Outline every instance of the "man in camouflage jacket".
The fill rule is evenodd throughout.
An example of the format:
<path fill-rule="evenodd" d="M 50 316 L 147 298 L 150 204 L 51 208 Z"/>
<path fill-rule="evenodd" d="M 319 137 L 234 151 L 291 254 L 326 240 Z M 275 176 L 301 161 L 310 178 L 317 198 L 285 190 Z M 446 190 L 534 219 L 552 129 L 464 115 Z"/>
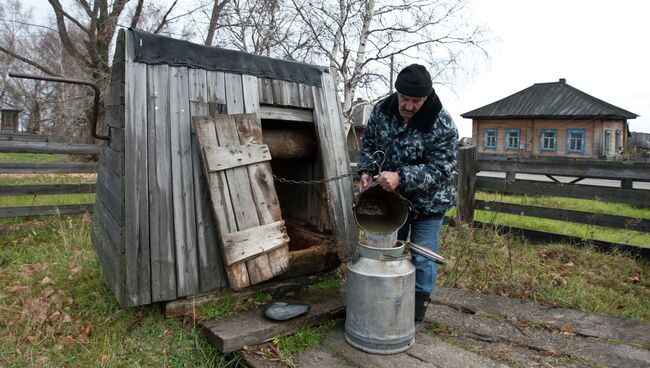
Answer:
<path fill-rule="evenodd" d="M 380 101 L 374 106 L 365 131 L 357 171 L 361 177 L 359 185 L 360 191 L 366 190 L 375 180 L 385 191 L 395 191 L 411 202 L 411 210 L 406 223 L 398 232 L 398 240 L 405 240 L 409 234 L 411 242 L 425 246 L 434 251 L 438 252 L 438 238 L 445 211 L 455 204 L 454 171 L 456 165 L 458 134 L 452 118 L 442 105 L 432 86 L 431 76 L 423 65 L 413 64 L 399 72 L 395 85 L 397 92 Z M 413 262 L 416 267 L 415 310 L 416 324 L 423 320 L 436 277 L 436 264 L 420 255 L 413 255 Z M 372 155 L 379 150 L 386 154 L 381 173 L 373 161 L 379 157 Z"/>

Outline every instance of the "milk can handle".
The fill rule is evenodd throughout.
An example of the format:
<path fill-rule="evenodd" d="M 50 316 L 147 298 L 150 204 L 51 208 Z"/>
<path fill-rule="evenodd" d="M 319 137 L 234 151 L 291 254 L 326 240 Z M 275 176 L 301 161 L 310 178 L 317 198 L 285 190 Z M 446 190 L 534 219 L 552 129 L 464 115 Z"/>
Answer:
<path fill-rule="evenodd" d="M 420 245 L 415 244 L 410 242 L 405 242 L 406 247 L 412 252 L 420 255 L 438 264 L 445 265 L 446 261 L 443 257 L 429 249 Z"/>

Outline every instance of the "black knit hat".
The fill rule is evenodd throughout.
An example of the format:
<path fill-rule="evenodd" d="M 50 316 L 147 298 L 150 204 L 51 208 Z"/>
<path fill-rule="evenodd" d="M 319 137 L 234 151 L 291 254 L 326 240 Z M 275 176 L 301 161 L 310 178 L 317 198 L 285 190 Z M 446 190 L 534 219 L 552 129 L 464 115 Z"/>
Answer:
<path fill-rule="evenodd" d="M 412 97 L 422 97 L 429 96 L 433 90 L 431 77 L 425 66 L 418 64 L 411 64 L 400 71 L 395 82 L 395 87 L 398 92 L 404 95 Z"/>

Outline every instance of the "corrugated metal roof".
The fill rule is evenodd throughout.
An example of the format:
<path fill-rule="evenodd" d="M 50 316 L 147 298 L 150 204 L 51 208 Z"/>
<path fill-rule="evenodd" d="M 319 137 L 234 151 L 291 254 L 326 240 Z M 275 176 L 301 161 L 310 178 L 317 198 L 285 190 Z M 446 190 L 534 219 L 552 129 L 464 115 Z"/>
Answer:
<path fill-rule="evenodd" d="M 524 118 L 547 119 L 583 118 L 588 119 L 596 118 L 619 119 L 635 119 L 638 115 L 596 98 L 567 84 L 563 78 L 559 82 L 537 83 L 532 86 L 500 100 L 460 115 L 465 118 L 496 119 L 520 119 Z"/>

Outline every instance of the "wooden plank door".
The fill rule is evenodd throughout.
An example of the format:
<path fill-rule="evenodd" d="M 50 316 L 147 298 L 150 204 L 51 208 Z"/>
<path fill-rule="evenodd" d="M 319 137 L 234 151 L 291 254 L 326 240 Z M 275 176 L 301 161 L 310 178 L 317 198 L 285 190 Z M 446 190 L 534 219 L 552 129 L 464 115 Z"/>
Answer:
<path fill-rule="evenodd" d="M 261 124 L 256 114 L 235 114 L 212 117 L 194 117 L 193 119 L 202 154 L 204 170 L 208 179 L 213 209 L 219 229 L 218 237 L 222 246 L 230 287 L 236 290 L 265 281 L 285 271 L 288 265 L 288 238 L 274 186 L 270 163 L 271 157 L 268 147 L 261 142 Z"/>

